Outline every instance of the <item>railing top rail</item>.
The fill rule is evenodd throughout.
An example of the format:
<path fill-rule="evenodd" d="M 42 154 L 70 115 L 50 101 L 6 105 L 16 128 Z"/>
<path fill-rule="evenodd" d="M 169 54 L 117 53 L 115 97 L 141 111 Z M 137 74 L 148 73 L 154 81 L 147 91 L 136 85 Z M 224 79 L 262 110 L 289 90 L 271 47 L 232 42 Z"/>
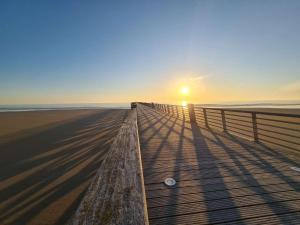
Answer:
<path fill-rule="evenodd" d="M 265 112 L 257 111 L 249 109 L 250 110 L 236 109 L 219 108 L 209 107 L 204 107 L 198 104 L 194 104 L 194 107 L 199 108 L 211 110 L 216 110 L 220 111 L 222 110 L 225 112 L 232 112 L 247 113 L 249 114 L 254 113 L 262 115 L 276 116 L 287 117 L 300 118 L 300 114 L 281 113 L 269 112 Z M 177 106 L 182 107 L 184 106 L 178 105 L 167 104 L 153 103 L 156 104 L 164 105 Z"/>
<path fill-rule="evenodd" d="M 249 114 L 253 113 L 265 115 L 277 116 L 288 117 L 300 118 L 300 115 L 298 114 L 279 113 L 269 112 L 264 112 L 252 110 L 245 110 L 233 109 L 219 108 L 203 107 L 196 105 L 194 105 L 200 108 L 202 108 L 212 110 L 222 110 L 226 112 L 226 111 L 231 112 L 250 113 Z"/>

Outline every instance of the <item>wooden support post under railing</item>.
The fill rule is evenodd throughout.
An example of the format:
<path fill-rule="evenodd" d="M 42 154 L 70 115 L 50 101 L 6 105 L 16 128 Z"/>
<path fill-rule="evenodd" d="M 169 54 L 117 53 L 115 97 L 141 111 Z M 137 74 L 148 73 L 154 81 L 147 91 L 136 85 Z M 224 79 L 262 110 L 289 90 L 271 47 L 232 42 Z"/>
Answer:
<path fill-rule="evenodd" d="M 224 132 L 227 132 L 226 121 L 225 114 L 224 110 L 221 110 L 222 124 Z"/>
<path fill-rule="evenodd" d="M 167 107 L 167 113 L 170 114 L 170 109 L 168 104 Z"/>
<path fill-rule="evenodd" d="M 205 122 L 205 126 L 208 127 L 209 127 L 208 122 L 206 109 L 204 107 L 203 110 L 203 114 Z"/>
<path fill-rule="evenodd" d="M 259 141 L 258 134 L 257 124 L 256 113 L 254 112 L 252 112 L 252 119 L 253 129 L 253 133 L 254 141 L 257 142 Z"/>
<path fill-rule="evenodd" d="M 196 122 L 195 112 L 194 109 L 194 104 L 188 104 L 188 110 L 189 114 L 190 122 Z"/>

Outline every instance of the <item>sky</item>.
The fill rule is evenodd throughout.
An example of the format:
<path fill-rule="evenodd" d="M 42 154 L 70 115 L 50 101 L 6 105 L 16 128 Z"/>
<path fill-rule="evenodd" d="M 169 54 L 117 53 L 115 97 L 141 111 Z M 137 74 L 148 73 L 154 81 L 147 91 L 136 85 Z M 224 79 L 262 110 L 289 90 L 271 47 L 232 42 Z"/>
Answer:
<path fill-rule="evenodd" d="M 94 103 L 113 102 L 148 101 L 170 103 L 176 103 L 183 100 L 193 103 L 208 103 L 286 100 L 300 100 L 300 0 L 243 0 L 239 1 L 211 0 L 207 1 L 197 0 L 162 0 L 142 1 L 112 0 L 108 1 L 48 0 L 27 1 L 3 0 L 0 4 L 0 104 Z M 190 90 L 183 95 L 180 91 L 183 86 Z"/>

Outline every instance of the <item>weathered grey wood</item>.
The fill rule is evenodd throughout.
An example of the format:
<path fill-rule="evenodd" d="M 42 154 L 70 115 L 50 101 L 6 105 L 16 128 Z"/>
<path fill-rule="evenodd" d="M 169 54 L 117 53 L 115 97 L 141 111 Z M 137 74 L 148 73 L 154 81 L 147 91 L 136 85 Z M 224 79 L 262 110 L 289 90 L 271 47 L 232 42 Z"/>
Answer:
<path fill-rule="evenodd" d="M 257 142 L 258 142 L 258 135 L 257 124 L 256 113 L 254 112 L 252 112 L 252 119 L 253 131 L 254 141 Z"/>
<path fill-rule="evenodd" d="M 205 108 L 203 108 L 203 114 L 205 122 L 205 126 L 208 127 L 209 127 L 207 117 L 207 113 Z"/>
<path fill-rule="evenodd" d="M 224 110 L 221 110 L 222 121 L 223 129 L 226 133 L 227 130 L 226 121 L 225 114 Z"/>
<path fill-rule="evenodd" d="M 299 155 L 287 150 L 283 151 L 268 148 L 262 144 L 236 137 L 230 134 L 190 123 L 175 116 L 168 116 L 148 107 L 140 106 L 138 110 L 141 147 L 149 220 L 150 224 L 168 225 L 177 224 L 249 224 L 248 221 L 258 221 L 262 224 L 297 224 L 300 219 L 300 173 L 291 169 L 292 165 L 299 167 Z M 168 187 L 163 183 L 166 177 L 171 177 L 176 180 L 176 186 Z M 210 127 L 211 111 L 207 109 L 207 118 Z M 267 221 L 263 218 L 269 218 L 273 221 Z M 247 118 L 251 121 L 251 114 Z M 230 127 L 228 122 L 228 132 Z"/>
<path fill-rule="evenodd" d="M 78 225 L 119 224 L 134 224 L 138 225 L 143 224 L 148 224 L 148 219 L 145 195 L 144 184 L 137 126 L 137 117 L 136 108 L 129 113 L 113 143 L 107 156 L 101 165 L 96 176 L 90 186 L 75 215 L 70 224 Z"/>
<path fill-rule="evenodd" d="M 188 110 L 189 114 L 190 122 L 196 122 L 195 112 L 194 109 L 194 105 L 193 104 L 189 104 L 188 106 Z"/>
<path fill-rule="evenodd" d="M 170 106 L 173 112 L 172 115 L 173 116 L 180 120 L 187 120 L 187 116 L 193 121 L 192 115 L 195 114 L 195 122 L 200 126 L 204 125 L 208 128 L 216 130 L 222 130 L 232 135 L 263 144 L 271 148 L 279 148 L 283 150 L 291 150 L 298 153 L 300 149 L 300 114 L 296 112 L 288 113 L 269 112 L 256 109 L 255 110 L 249 109 L 224 109 L 203 107 L 197 104 L 187 108 L 187 115 L 185 115 L 185 110 L 180 106 L 174 105 L 156 104 L 162 107 Z M 147 106 L 150 103 L 141 103 Z M 178 110 L 179 106 L 182 110 Z"/>

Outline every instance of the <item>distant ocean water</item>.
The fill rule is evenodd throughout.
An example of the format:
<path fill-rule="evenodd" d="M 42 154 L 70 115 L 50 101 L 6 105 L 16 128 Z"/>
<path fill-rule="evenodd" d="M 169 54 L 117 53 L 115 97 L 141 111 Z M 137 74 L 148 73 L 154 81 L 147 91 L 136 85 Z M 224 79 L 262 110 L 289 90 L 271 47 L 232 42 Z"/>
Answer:
<path fill-rule="evenodd" d="M 32 111 L 36 111 L 55 110 L 64 110 L 85 109 L 97 109 L 104 108 L 125 109 L 129 109 L 130 107 L 130 103 L 88 103 L 86 104 L 42 104 L 20 105 L 0 105 L 0 112 L 13 112 Z"/>
<path fill-rule="evenodd" d="M 29 111 L 33 111 L 54 110 L 63 110 L 86 109 L 94 109 L 105 108 L 126 109 L 130 109 L 130 103 L 87 103 L 85 104 L 47 104 L 15 105 L 0 105 L 0 112 L 8 112 Z M 293 109 L 300 109 L 300 101 L 275 101 L 273 102 L 269 102 L 265 103 L 259 102 L 251 102 L 245 103 L 235 102 L 208 104 L 197 104 L 204 107 L 223 108 L 270 108 Z"/>

